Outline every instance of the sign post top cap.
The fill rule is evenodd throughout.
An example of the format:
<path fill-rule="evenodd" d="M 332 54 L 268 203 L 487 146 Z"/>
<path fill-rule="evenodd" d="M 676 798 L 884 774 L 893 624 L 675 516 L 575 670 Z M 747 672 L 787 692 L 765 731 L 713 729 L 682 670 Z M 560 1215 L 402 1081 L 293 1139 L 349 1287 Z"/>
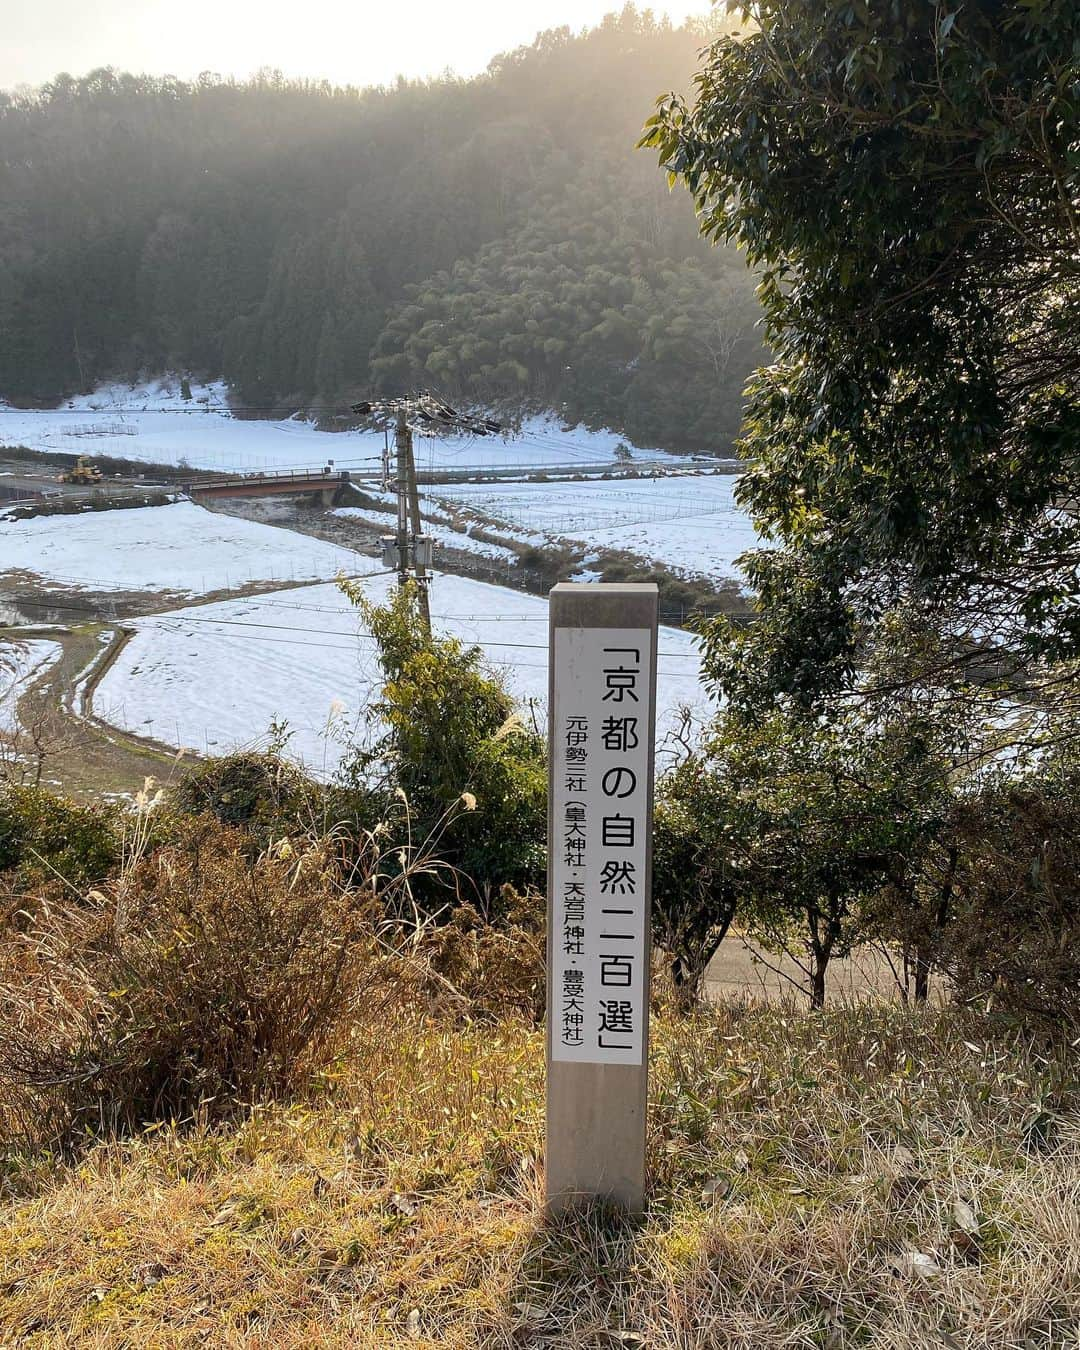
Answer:
<path fill-rule="evenodd" d="M 571 593 L 580 595 L 586 593 L 601 593 L 605 595 L 614 595 L 625 594 L 635 596 L 658 594 L 658 584 L 653 582 L 615 582 L 611 583 L 597 582 L 559 582 L 552 589 L 551 594 Z"/>

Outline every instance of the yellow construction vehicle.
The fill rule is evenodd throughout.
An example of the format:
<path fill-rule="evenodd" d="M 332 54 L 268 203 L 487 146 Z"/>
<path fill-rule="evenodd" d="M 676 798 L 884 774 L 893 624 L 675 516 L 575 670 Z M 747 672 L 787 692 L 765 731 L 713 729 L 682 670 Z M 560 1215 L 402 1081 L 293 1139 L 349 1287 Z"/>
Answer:
<path fill-rule="evenodd" d="M 102 469 L 91 463 L 88 456 L 79 456 L 74 467 L 62 473 L 59 477 L 60 483 L 67 483 L 85 485 L 101 482 L 103 477 Z"/>

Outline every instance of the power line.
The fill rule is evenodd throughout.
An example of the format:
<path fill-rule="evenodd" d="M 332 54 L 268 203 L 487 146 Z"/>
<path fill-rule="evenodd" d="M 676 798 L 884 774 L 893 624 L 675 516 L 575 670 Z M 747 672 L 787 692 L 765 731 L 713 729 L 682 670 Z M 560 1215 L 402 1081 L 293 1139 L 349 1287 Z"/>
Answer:
<path fill-rule="evenodd" d="M 200 624 L 265 630 L 288 633 L 306 633 L 321 636 L 349 636 L 332 630 L 294 625 L 261 623 L 244 620 L 192 615 L 187 613 L 169 612 L 158 615 L 138 615 L 123 619 L 101 620 L 98 607 L 69 603 L 40 601 L 14 593 L 8 593 L 7 598 L 29 608 L 96 615 L 102 623 L 152 625 Z M 548 644 L 510 641 L 485 641 L 465 639 L 469 645 L 489 650 L 519 649 L 548 651 Z M 696 652 L 658 652 L 664 658 L 699 659 Z M 375 642 L 373 635 L 357 632 L 354 636 L 357 641 Z M 437 623 L 444 621 L 440 616 L 436 616 Z M 337 650 L 353 650 L 339 646 Z"/>

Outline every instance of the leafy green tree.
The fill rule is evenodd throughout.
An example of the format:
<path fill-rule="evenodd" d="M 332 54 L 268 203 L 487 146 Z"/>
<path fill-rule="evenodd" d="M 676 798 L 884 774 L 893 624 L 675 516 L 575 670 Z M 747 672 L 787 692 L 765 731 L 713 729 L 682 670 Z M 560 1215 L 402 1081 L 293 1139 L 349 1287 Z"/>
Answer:
<path fill-rule="evenodd" d="M 774 714 L 749 723 L 727 713 L 719 719 L 706 746 L 712 775 L 725 786 L 726 807 L 712 830 L 726 835 L 726 853 L 739 866 L 739 923 L 768 950 L 792 955 L 803 971 L 813 1007 L 824 1005 L 830 963 L 847 955 L 866 937 L 867 904 L 919 853 L 933 842 L 950 807 L 949 776 L 951 762 L 934 727 L 913 717 L 905 725 L 882 725 L 858 715 L 829 722 Z"/>
<path fill-rule="evenodd" d="M 691 1007 L 700 996 L 707 970 L 728 932 L 740 906 L 749 900 L 754 844 L 748 825 L 754 816 L 749 803 L 740 796 L 738 785 L 713 758 L 695 753 L 662 776 L 657 785 L 654 816 L 652 917 L 655 943 L 665 953 L 676 999 L 683 1007 Z"/>
<path fill-rule="evenodd" d="M 483 668 L 479 649 L 452 638 L 430 637 L 422 626 L 413 587 L 397 589 L 386 606 L 373 606 L 357 583 L 343 582 L 341 587 L 360 610 L 374 638 L 384 678 L 381 698 L 372 705 L 370 716 L 379 729 L 371 747 L 357 751 L 346 773 L 354 789 L 374 798 L 368 819 L 383 819 L 397 807 L 406 813 L 408 831 L 415 847 L 436 855 L 455 869 L 464 900 L 479 902 L 490 916 L 505 886 L 521 888 L 540 884 L 546 855 L 547 795 L 546 755 L 540 734 L 524 720 L 497 679 Z M 442 885 L 424 899 L 439 908 L 447 899 Z"/>
<path fill-rule="evenodd" d="M 760 293 L 775 363 L 760 372 L 751 389 L 743 443 L 754 462 L 739 495 L 778 546 L 750 564 L 761 613 L 752 633 L 713 630 L 712 673 L 737 704 L 765 706 L 789 697 L 807 703 L 855 684 L 863 655 L 902 607 L 915 616 L 913 653 L 925 622 L 946 636 L 945 659 L 955 670 L 997 664 L 1076 697 L 1076 679 L 1053 664 L 1080 656 L 1080 455 L 1080 80 L 1080 9 L 1068 0 L 979 0 L 831 6 L 812 0 L 754 0 L 742 9 L 751 26 L 743 37 L 721 37 L 707 52 L 692 105 L 674 95 L 663 100 L 645 136 L 669 171 L 691 190 L 708 237 L 738 244 L 761 274 Z M 931 667 L 914 661 L 910 675 L 921 679 Z"/>

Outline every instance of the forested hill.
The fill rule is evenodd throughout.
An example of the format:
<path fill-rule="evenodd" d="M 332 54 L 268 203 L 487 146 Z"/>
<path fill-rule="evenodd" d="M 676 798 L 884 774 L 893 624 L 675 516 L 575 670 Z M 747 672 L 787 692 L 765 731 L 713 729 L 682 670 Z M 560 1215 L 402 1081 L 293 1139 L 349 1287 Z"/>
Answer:
<path fill-rule="evenodd" d="M 691 449 L 725 447 L 737 427 L 741 384 L 760 354 L 753 286 L 740 255 L 703 245 L 685 194 L 671 195 L 653 155 L 633 148 L 658 93 L 687 86 L 707 33 L 700 25 L 674 28 L 628 8 L 588 33 L 547 32 L 532 45 L 496 58 L 482 77 L 344 90 L 263 75 L 243 84 L 205 76 L 193 83 L 100 71 L 78 81 L 64 75 L 31 95 L 0 95 L 0 397 L 46 403 L 109 378 L 177 370 L 227 378 L 241 404 L 255 408 L 328 407 L 359 393 L 431 384 L 447 395 L 522 409 L 551 409 L 574 421 L 611 426 L 636 442 Z"/>

